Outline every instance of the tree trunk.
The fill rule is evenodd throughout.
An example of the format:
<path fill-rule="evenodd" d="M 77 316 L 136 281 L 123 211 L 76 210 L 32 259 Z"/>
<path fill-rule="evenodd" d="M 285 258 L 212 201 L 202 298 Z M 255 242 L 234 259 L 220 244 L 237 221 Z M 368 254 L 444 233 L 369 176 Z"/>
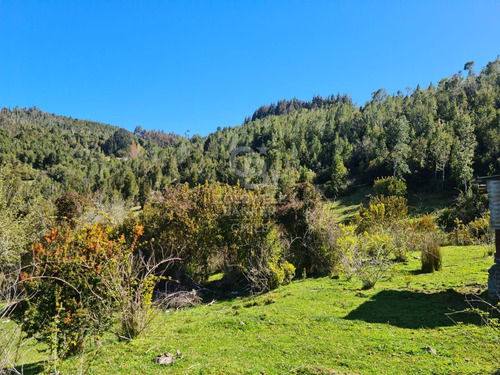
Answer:
<path fill-rule="evenodd" d="M 443 164 L 442 173 L 442 191 L 444 191 L 445 175 L 445 167 Z"/>

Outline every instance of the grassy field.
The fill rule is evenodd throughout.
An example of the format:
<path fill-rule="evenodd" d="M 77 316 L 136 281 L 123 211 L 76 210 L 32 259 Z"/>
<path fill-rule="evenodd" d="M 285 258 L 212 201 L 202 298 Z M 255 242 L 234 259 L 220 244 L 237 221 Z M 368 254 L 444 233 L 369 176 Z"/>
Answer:
<path fill-rule="evenodd" d="M 270 293 L 255 297 L 239 297 L 183 310 L 159 314 L 146 334 L 130 343 L 120 342 L 111 337 L 104 338 L 100 350 L 94 355 L 71 358 L 63 363 L 62 373 L 77 374 L 83 362 L 91 374 L 400 374 L 481 374 L 494 373 L 500 366 L 493 358 L 498 351 L 498 339 L 490 329 L 481 325 L 478 316 L 468 313 L 446 314 L 466 309 L 465 293 L 482 293 L 486 287 L 487 271 L 493 260 L 485 257 L 482 247 L 448 247 L 444 249 L 444 269 L 433 274 L 420 274 L 418 254 L 412 254 L 407 264 L 398 264 L 387 278 L 379 282 L 374 290 L 364 291 L 357 280 L 324 278 L 297 280 Z M 43 369 L 44 354 L 34 347 L 20 359 L 25 373 L 37 373 Z M 182 358 L 171 366 L 163 367 L 152 361 L 157 354 L 168 352 L 174 353 L 178 348 L 183 354 Z"/>
<path fill-rule="evenodd" d="M 355 216 L 360 206 L 360 202 L 365 205 L 369 203 L 370 196 L 375 194 L 373 188 L 369 186 L 360 186 L 350 194 L 345 196 L 341 196 L 327 202 L 325 206 L 334 213 L 338 223 L 349 223 Z M 426 193 L 413 193 L 408 196 L 408 210 L 410 215 L 434 214 L 438 214 L 442 209 L 451 205 L 455 198 L 453 196 L 437 193 L 432 194 Z"/>

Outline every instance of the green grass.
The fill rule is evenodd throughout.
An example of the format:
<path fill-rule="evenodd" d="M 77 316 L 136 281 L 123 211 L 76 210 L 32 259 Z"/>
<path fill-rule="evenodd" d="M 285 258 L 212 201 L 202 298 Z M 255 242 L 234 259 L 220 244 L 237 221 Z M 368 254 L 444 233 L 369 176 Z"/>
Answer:
<path fill-rule="evenodd" d="M 369 201 L 369 195 L 374 193 L 373 188 L 368 186 L 361 186 L 357 187 L 353 193 L 345 196 L 341 196 L 332 201 L 327 202 L 325 207 L 329 209 L 333 212 L 334 216 L 339 223 L 348 223 L 355 215 L 359 208 L 360 203 L 367 204 Z"/>
<path fill-rule="evenodd" d="M 243 297 L 214 303 L 210 306 L 202 306 L 158 315 L 147 333 L 130 343 L 119 342 L 111 337 L 106 337 L 100 350 L 94 359 L 85 358 L 91 374 L 450 374 L 487 374 L 498 370 L 500 364 L 493 361 L 491 353 L 498 352 L 498 341 L 491 330 L 479 324 L 479 318 L 473 314 L 454 314 L 453 318 L 463 324 L 455 324 L 446 314 L 467 308 L 464 293 L 482 293 L 486 287 L 487 271 L 493 260 L 485 257 L 482 247 L 448 247 L 443 249 L 443 270 L 432 274 L 419 273 L 420 263 L 417 254 L 412 254 L 407 264 L 398 264 L 387 278 L 379 282 L 373 290 L 363 291 L 359 281 L 327 278 L 298 280 L 287 286 L 257 297 Z M 178 348 L 184 356 L 170 367 L 162 367 L 154 363 L 154 356 L 166 352 L 175 353 Z M 42 369 L 41 354 L 32 349 L 23 360 L 32 374 Z M 76 357 L 63 362 L 62 373 L 77 374 L 82 357 Z M 425 347 L 436 349 L 435 355 L 428 352 Z"/>
<path fill-rule="evenodd" d="M 456 199 L 456 196 L 451 194 L 449 192 L 445 193 L 415 193 L 409 194 L 408 199 L 409 213 L 413 215 L 432 214 L 437 214 L 447 207 L 451 207 L 453 203 Z"/>
<path fill-rule="evenodd" d="M 370 195 L 374 195 L 374 191 L 372 187 L 368 186 L 360 186 L 352 193 L 348 195 L 338 197 L 334 200 L 330 201 L 325 204 L 326 208 L 332 211 L 338 223 L 349 223 L 355 216 L 361 203 L 368 204 Z M 430 214 L 437 215 L 445 208 L 451 206 L 456 198 L 448 193 L 412 193 L 408 195 L 408 210 L 410 215 L 415 216 L 420 216 L 423 214 Z"/>

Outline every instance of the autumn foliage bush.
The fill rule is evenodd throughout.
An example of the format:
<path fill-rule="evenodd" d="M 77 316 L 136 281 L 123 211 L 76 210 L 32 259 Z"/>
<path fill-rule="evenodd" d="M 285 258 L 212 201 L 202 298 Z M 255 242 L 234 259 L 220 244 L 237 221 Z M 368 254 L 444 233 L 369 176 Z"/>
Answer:
<path fill-rule="evenodd" d="M 15 315 L 26 333 L 48 344 L 55 358 L 63 358 L 80 350 L 86 337 L 99 338 L 101 334 L 111 326 L 114 313 L 126 302 L 119 293 L 127 280 L 116 280 L 123 275 L 119 270 L 130 261 L 137 237 L 142 233 L 142 227 L 137 226 L 133 229 L 134 237 L 132 245 L 127 245 L 124 236 L 116 237 L 112 227 L 97 224 L 74 231 L 67 227 L 52 230 L 41 240 L 32 245 L 21 274 L 19 284 L 25 294 L 25 298 Z"/>

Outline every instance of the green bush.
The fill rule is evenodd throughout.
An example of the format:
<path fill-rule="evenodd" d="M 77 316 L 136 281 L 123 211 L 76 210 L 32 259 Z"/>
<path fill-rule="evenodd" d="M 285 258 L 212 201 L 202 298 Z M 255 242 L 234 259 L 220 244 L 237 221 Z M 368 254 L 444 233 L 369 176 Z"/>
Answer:
<path fill-rule="evenodd" d="M 292 238 L 286 258 L 297 268 L 308 275 L 330 275 L 338 260 L 336 256 L 335 246 L 338 233 L 338 226 L 330 213 L 325 210 L 323 203 L 319 194 L 311 184 L 306 183 L 296 185 L 292 193 L 280 201 L 277 210 L 277 222 L 280 226 L 286 238 Z"/>
<path fill-rule="evenodd" d="M 433 217 L 431 215 L 425 214 L 420 218 L 416 219 L 413 223 L 413 226 L 416 231 L 423 232 L 434 232 L 437 230 L 437 226 L 435 222 Z"/>
<path fill-rule="evenodd" d="M 337 240 L 337 250 L 339 258 L 339 264 L 335 270 L 345 275 L 349 279 L 355 275 L 361 280 L 364 289 L 368 289 L 373 288 L 379 279 L 385 276 L 387 272 L 394 264 L 393 259 L 394 246 L 392 237 L 388 231 L 384 231 L 359 234 L 356 233 L 356 226 L 352 225 L 340 225 L 340 233 Z"/>
<path fill-rule="evenodd" d="M 377 196 L 396 196 L 401 197 L 407 195 L 407 188 L 406 183 L 402 180 L 396 178 L 390 177 L 382 177 L 375 180 L 373 185 L 375 192 Z"/>
<path fill-rule="evenodd" d="M 284 271 L 280 266 L 275 264 L 276 263 L 271 262 L 270 264 L 269 262 L 269 270 L 267 279 L 267 284 L 269 288 L 270 289 L 274 289 L 276 288 L 283 283 L 285 276 Z"/>
<path fill-rule="evenodd" d="M 438 220 L 441 225 L 449 230 L 456 226 L 455 220 L 458 219 L 462 223 L 466 225 L 477 218 L 485 216 L 488 210 L 488 198 L 486 194 L 475 193 L 469 196 L 461 193 L 457 198 L 455 203 L 450 207 L 444 209 L 440 215 Z"/>
<path fill-rule="evenodd" d="M 491 243 L 490 224 L 490 217 L 488 213 L 482 217 L 477 218 L 473 221 L 468 224 L 468 230 L 473 243 L 476 244 L 487 244 Z"/>
<path fill-rule="evenodd" d="M 57 210 L 57 220 L 61 223 L 67 223 L 74 228 L 76 224 L 76 219 L 82 214 L 85 204 L 89 203 L 88 201 L 86 202 L 85 198 L 73 191 L 69 191 L 59 196 L 54 202 Z"/>
<path fill-rule="evenodd" d="M 286 245 L 274 222 L 275 200 L 273 196 L 259 191 L 250 191 L 237 186 L 231 186 L 218 183 L 208 183 L 192 188 L 182 185 L 166 188 L 163 193 L 147 203 L 139 219 L 145 227 L 145 232 L 138 246 L 143 253 L 152 254 L 159 260 L 171 255 L 181 258 L 181 271 L 193 278 L 197 282 L 205 282 L 212 273 L 221 272 L 228 278 L 237 281 L 244 280 L 252 290 L 257 291 L 279 285 L 280 282 L 267 283 L 270 276 L 269 262 L 281 263 Z M 134 218 L 128 219 L 125 226 L 129 227 Z"/>
<path fill-rule="evenodd" d="M 455 226 L 452 231 L 448 235 L 448 239 L 447 244 L 460 246 L 488 244 L 492 242 L 489 226 L 489 214 L 487 214 L 483 217 L 477 218 L 467 224 L 462 223 L 459 219 L 455 219 Z"/>
<path fill-rule="evenodd" d="M 399 221 L 407 218 L 408 208 L 406 198 L 393 196 L 379 196 L 371 198 L 371 199 L 367 208 L 361 204 L 358 212 L 354 220 L 354 221 L 358 226 L 357 230 L 359 234 L 370 229 L 381 225 L 386 227 Z"/>
<path fill-rule="evenodd" d="M 414 245 L 414 239 L 417 235 L 411 226 L 405 225 L 398 225 L 390 228 L 389 231 L 392 238 L 393 250 L 394 257 L 397 262 L 405 262 L 413 249 Z"/>
<path fill-rule="evenodd" d="M 432 235 L 428 234 L 426 235 L 422 235 L 418 243 L 418 247 L 421 252 L 422 272 L 429 273 L 440 270 L 442 267 L 442 255 L 440 247 Z"/>
<path fill-rule="evenodd" d="M 290 283 L 295 275 L 295 268 L 290 262 L 284 261 L 280 263 L 269 262 L 269 274 L 268 278 L 267 283 L 269 289 L 274 289 L 281 285 L 286 285 Z"/>
<path fill-rule="evenodd" d="M 284 272 L 284 276 L 283 283 L 281 284 L 285 285 L 289 284 L 293 279 L 295 277 L 296 267 L 292 264 L 287 261 L 284 261 L 281 266 Z"/>
<path fill-rule="evenodd" d="M 0 285 L 0 291 L 3 291 L 10 283 L 15 283 L 21 254 L 27 250 L 40 233 L 44 233 L 48 229 L 46 225 L 50 226 L 51 207 L 49 202 L 43 199 L 35 198 L 33 188 L 20 180 L 13 171 L 7 168 L 0 168 Z"/>

